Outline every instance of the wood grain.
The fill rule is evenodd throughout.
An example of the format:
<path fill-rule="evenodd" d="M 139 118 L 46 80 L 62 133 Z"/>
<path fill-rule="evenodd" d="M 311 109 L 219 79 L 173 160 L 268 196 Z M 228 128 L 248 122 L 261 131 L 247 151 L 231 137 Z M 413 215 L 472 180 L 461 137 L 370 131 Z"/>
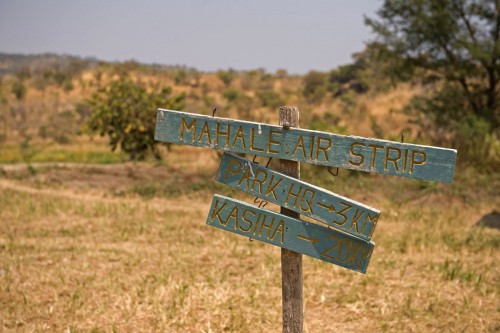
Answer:
<path fill-rule="evenodd" d="M 281 248 L 281 255 L 282 285 L 282 299 L 283 333 L 301 333 L 303 330 L 303 284 L 302 261 L 302 255 L 293 249 L 287 248 Z M 293 107 L 280 107 L 279 112 L 279 123 L 283 128 L 284 131 L 288 131 L 292 128 L 299 128 L 299 113 L 297 108 Z M 286 175 L 298 179 L 300 178 L 300 162 L 283 159 L 280 159 L 280 172 Z M 281 207 L 280 211 L 283 215 L 298 219 L 301 217 L 298 212 L 291 210 L 286 207 Z"/>

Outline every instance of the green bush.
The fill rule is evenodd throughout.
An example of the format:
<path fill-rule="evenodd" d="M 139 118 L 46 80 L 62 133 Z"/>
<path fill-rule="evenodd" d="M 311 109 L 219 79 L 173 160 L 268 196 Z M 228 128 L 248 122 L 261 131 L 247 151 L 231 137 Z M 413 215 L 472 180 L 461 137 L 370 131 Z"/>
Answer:
<path fill-rule="evenodd" d="M 227 88 L 228 87 L 232 84 L 230 83 L 235 79 L 237 72 L 231 69 L 227 71 L 218 71 L 217 74 L 219 78 L 224 84 Z"/>
<path fill-rule="evenodd" d="M 22 80 L 17 80 L 12 84 L 11 91 L 15 96 L 17 100 L 21 100 L 25 97 L 26 93 L 26 88 Z"/>
<path fill-rule="evenodd" d="M 223 96 L 230 102 L 234 102 L 238 100 L 242 97 L 243 94 L 242 93 L 239 89 L 233 88 L 228 88 L 230 89 L 226 89 L 223 93 Z"/>
<path fill-rule="evenodd" d="M 165 88 L 158 91 L 147 91 L 144 87 L 125 78 L 115 81 L 108 86 L 97 91 L 88 102 L 93 111 L 87 123 L 88 130 L 93 133 L 98 133 L 102 136 L 108 136 L 110 145 L 113 152 L 118 146 L 133 160 L 144 159 L 149 149 L 157 159 L 162 159 L 156 147 L 158 142 L 154 140 L 154 133 L 157 108 L 183 109 L 184 94 L 170 97 L 171 89 Z"/>
<path fill-rule="evenodd" d="M 491 132 L 491 124 L 484 119 L 473 115 L 468 116 L 455 122 L 456 133 L 454 137 L 454 146 L 458 151 L 459 163 L 475 167 L 485 172 L 497 172 L 500 168 L 500 141 L 496 134 Z"/>
<path fill-rule="evenodd" d="M 264 107 L 275 108 L 277 108 L 285 104 L 284 100 L 276 91 L 272 90 L 257 90 L 256 94 L 258 98 L 261 102 Z"/>
<path fill-rule="evenodd" d="M 304 76 L 303 83 L 303 95 L 307 98 L 309 102 L 316 103 L 320 103 L 327 91 L 328 85 L 328 81 L 327 83 L 328 76 L 326 73 L 314 71 L 312 71 Z"/>

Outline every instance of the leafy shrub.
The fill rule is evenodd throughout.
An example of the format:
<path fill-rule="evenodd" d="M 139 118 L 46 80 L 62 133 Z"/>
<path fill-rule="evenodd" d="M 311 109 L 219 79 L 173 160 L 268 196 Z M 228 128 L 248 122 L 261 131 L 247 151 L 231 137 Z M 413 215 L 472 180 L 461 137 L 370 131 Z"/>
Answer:
<path fill-rule="evenodd" d="M 312 71 L 304 76 L 304 80 L 303 95 L 307 98 L 309 102 L 317 103 L 322 100 L 327 91 L 327 74 L 322 72 Z"/>
<path fill-rule="evenodd" d="M 115 81 L 108 86 L 97 91 L 88 102 L 92 109 L 92 113 L 87 123 L 90 132 L 98 133 L 102 136 L 108 136 L 110 145 L 113 151 L 119 146 L 132 160 L 143 159 L 150 149 L 157 159 L 162 159 L 156 147 L 158 143 L 154 139 L 154 133 L 157 108 L 183 109 L 184 94 L 170 97 L 171 88 L 164 88 L 159 91 L 148 92 L 144 87 L 125 78 Z"/>
<path fill-rule="evenodd" d="M 356 62 L 353 64 L 345 65 L 331 71 L 329 75 L 329 84 L 328 89 L 332 92 L 334 97 L 340 96 L 349 91 L 353 91 L 356 93 L 360 94 L 364 93 L 368 91 L 368 85 L 365 81 L 360 78 L 360 71 L 362 67 L 361 63 Z"/>
<path fill-rule="evenodd" d="M 276 91 L 272 90 L 259 90 L 255 93 L 261 102 L 263 106 L 271 108 L 277 108 L 285 104 L 285 102 L 283 99 Z"/>
<path fill-rule="evenodd" d="M 469 116 L 459 120 L 454 125 L 456 129 L 453 146 L 457 148 L 459 160 L 462 164 L 473 166 L 485 172 L 495 172 L 500 170 L 500 142 L 496 134 L 491 132 L 491 124 L 484 119 L 470 114 Z"/>
<path fill-rule="evenodd" d="M 235 79 L 236 75 L 236 71 L 235 71 L 231 69 L 223 72 L 222 70 L 217 72 L 217 75 L 222 82 L 223 82 L 226 87 L 228 87 L 230 86 L 232 81 Z"/>
<path fill-rule="evenodd" d="M 17 100 L 21 100 L 25 97 L 26 93 L 26 88 L 22 80 L 17 80 L 12 84 L 11 91 L 15 96 Z"/>
<path fill-rule="evenodd" d="M 242 93 L 239 89 L 233 88 L 228 88 L 230 89 L 226 89 L 223 93 L 223 95 L 229 102 L 233 102 L 238 100 L 242 97 Z"/>

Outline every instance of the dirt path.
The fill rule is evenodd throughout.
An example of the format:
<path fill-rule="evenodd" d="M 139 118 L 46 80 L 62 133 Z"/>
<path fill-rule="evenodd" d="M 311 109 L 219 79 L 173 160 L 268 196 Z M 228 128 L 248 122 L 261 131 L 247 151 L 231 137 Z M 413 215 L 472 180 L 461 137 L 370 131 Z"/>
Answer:
<path fill-rule="evenodd" d="M 12 190 L 14 191 L 32 194 L 57 197 L 61 197 L 69 199 L 83 200 L 88 201 L 96 201 L 117 202 L 123 201 L 125 199 L 117 198 L 106 198 L 101 195 L 86 193 L 77 193 L 73 191 L 65 189 L 61 189 L 45 188 L 44 189 L 36 188 L 23 184 L 19 181 L 4 179 L 0 179 L 0 188 Z"/>
<path fill-rule="evenodd" d="M 90 203 L 99 202 L 121 204 L 125 203 L 136 204 L 143 204 L 161 211 L 173 209 L 172 210 L 187 212 L 195 210 L 208 210 L 208 205 L 202 205 L 192 206 L 192 199 L 181 197 L 172 199 L 156 198 L 148 200 L 138 197 L 109 197 L 104 193 L 81 191 L 75 191 L 71 189 L 53 188 L 38 188 L 24 184 L 20 181 L 0 178 L 0 189 L 2 190 L 6 189 L 19 192 L 37 195 L 61 198 L 78 201 L 82 201 Z"/>

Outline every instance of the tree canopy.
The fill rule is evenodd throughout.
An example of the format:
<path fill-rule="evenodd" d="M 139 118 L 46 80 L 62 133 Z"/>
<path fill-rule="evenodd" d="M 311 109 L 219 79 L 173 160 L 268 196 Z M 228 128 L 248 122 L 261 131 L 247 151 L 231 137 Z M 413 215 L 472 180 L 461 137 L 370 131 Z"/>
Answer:
<path fill-rule="evenodd" d="M 157 159 L 161 158 L 156 148 L 157 143 L 154 139 L 154 133 L 157 107 L 178 110 L 183 108 L 184 95 L 170 96 L 171 88 L 156 89 L 149 91 L 144 87 L 126 78 L 122 78 L 97 91 L 88 102 L 91 108 L 92 112 L 87 124 L 91 132 L 98 133 L 102 136 L 108 136 L 112 150 L 115 150 L 118 146 L 129 155 L 132 160 L 143 159 L 149 149 Z"/>
<path fill-rule="evenodd" d="M 378 19 L 365 18 L 365 23 L 372 28 L 377 37 L 370 46 L 379 50 L 379 54 L 392 62 L 391 73 L 406 77 L 420 77 L 425 84 L 434 84 L 435 92 L 431 97 L 416 99 L 415 107 L 433 117 L 437 124 L 446 127 L 453 127 L 463 120 L 478 122 L 487 127 L 489 132 L 500 132 L 500 0 L 385 0 L 378 12 Z"/>

